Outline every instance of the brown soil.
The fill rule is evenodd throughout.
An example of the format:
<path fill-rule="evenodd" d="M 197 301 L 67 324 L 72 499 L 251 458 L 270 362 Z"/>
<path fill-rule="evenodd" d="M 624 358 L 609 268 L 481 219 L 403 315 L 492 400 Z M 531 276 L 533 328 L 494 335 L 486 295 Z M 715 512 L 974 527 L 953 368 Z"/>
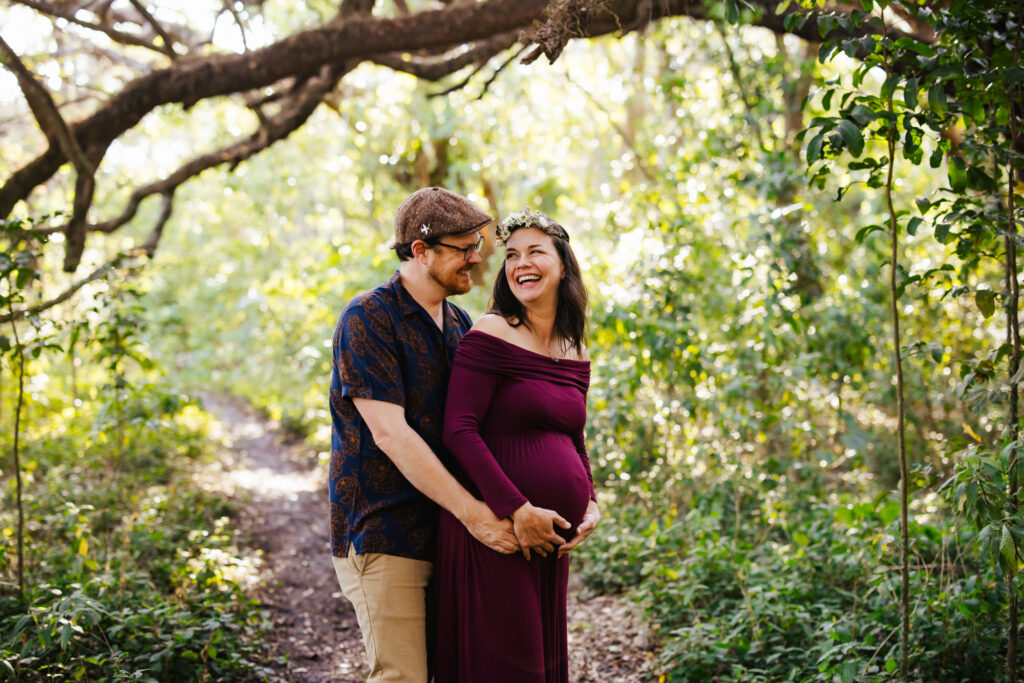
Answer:
<path fill-rule="evenodd" d="M 355 614 L 340 592 L 329 555 L 325 465 L 320 462 L 316 450 L 301 440 L 288 440 L 279 428 L 240 401 L 220 396 L 204 396 L 205 408 L 218 419 L 217 431 L 225 446 L 212 472 L 207 472 L 202 485 L 224 491 L 242 505 L 235 523 L 242 554 L 258 556 L 259 575 L 251 591 L 261 601 L 275 625 L 269 632 L 269 657 L 273 681 L 355 683 L 365 679 L 366 663 Z M 614 596 L 581 597 L 581 587 L 574 583 L 569 596 L 569 640 L 571 677 L 577 683 L 637 683 L 650 677 L 649 666 L 652 659 L 645 630 L 629 604 Z"/>

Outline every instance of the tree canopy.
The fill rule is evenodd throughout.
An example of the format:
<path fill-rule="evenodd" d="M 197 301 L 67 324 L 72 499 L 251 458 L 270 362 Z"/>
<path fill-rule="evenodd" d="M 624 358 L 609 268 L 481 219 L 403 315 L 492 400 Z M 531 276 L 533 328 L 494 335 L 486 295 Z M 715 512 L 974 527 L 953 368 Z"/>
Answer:
<path fill-rule="evenodd" d="M 339 84 L 360 62 L 369 61 L 434 82 L 468 68 L 467 80 L 510 49 L 528 63 L 542 54 L 553 62 L 571 39 L 644 30 L 653 20 L 680 15 L 707 20 L 719 6 L 699 2 L 490 0 L 483 2 L 426 3 L 414 11 L 402 1 L 375 15 L 376 2 L 346 0 L 332 13 L 330 6 L 313 5 L 301 25 L 314 20 L 316 27 L 274 30 L 262 15 L 260 3 L 215 4 L 194 14 L 135 2 L 89 2 L 50 4 L 36 0 L 19 0 L 6 12 L 10 20 L 39 28 L 24 15 L 29 10 L 51 22 L 32 53 L 24 55 L 0 40 L 4 66 L 15 76 L 39 130 L 45 135 L 45 151 L 34 153 L 35 144 L 24 150 L 28 157 L 0 186 L 0 215 L 7 216 L 68 164 L 74 169 L 73 196 L 66 206 L 51 206 L 67 215 L 62 225 L 47 229 L 65 235 L 64 271 L 77 271 L 89 233 L 112 233 L 132 221 L 145 197 L 162 197 L 162 208 L 147 238 L 131 251 L 152 256 L 173 208 L 174 193 L 182 183 L 217 165 L 235 166 L 293 133 L 323 101 L 337 100 Z M 203 99 L 236 96 L 255 116 L 253 131 L 195 155 L 172 172 L 136 185 L 121 211 L 108 217 L 96 217 L 95 198 L 109 191 L 102 184 L 101 164 L 114 142 L 136 127 L 147 114 L 170 104 L 187 111 Z M 867 22 L 854 27 L 845 22 L 822 32 L 815 21 L 789 22 L 802 9 L 796 6 L 775 11 L 774 3 L 744 5 L 753 24 L 815 40 L 836 35 L 866 35 L 873 30 Z M 54 68 L 73 75 L 75 87 L 59 87 L 63 100 L 55 97 L 35 71 Z M 916 26 L 906 14 L 901 28 L 884 28 L 896 36 Z M 73 288 L 106 271 L 101 268 Z M 726 8 L 738 13 L 735 1 Z"/>

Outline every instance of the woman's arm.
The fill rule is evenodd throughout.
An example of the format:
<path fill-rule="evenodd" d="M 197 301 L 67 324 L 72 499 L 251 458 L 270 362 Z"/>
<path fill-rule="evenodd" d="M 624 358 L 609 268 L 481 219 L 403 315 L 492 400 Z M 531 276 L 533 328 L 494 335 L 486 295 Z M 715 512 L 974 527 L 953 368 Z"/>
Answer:
<path fill-rule="evenodd" d="M 554 511 L 533 506 L 511 481 L 502 469 L 481 436 L 481 426 L 499 382 L 499 375 L 456 365 L 450 378 L 445 415 L 444 441 L 466 473 L 479 489 L 486 503 L 498 518 L 511 516 L 517 538 L 527 560 L 533 551 L 544 556 L 560 545 L 564 539 L 554 531 L 554 523 L 566 529 L 572 526 Z"/>

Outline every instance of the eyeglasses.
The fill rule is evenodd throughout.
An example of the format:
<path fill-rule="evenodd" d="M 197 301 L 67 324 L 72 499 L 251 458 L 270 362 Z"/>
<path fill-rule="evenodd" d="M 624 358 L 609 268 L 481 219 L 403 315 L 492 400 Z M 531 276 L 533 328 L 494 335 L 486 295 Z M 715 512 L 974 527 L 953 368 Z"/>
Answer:
<path fill-rule="evenodd" d="M 461 247 L 444 243 L 445 242 L 436 242 L 434 246 L 443 246 L 458 251 L 462 252 L 465 261 L 468 262 L 473 254 L 477 254 L 485 241 L 485 238 L 482 234 L 475 243 L 466 247 Z"/>

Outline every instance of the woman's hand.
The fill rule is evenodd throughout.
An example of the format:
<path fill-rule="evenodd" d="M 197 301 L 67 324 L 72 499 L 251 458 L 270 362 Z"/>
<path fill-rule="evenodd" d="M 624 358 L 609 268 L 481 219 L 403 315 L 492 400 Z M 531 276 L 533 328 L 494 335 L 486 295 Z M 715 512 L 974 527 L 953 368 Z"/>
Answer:
<path fill-rule="evenodd" d="M 528 502 L 512 513 L 513 527 L 521 549 L 527 561 L 531 558 L 531 551 L 543 557 L 557 548 L 565 541 L 554 529 L 555 524 L 564 529 L 571 529 L 571 524 L 563 518 L 555 511 L 534 506 Z"/>
<path fill-rule="evenodd" d="M 558 556 L 560 557 L 566 554 L 578 545 L 594 531 L 598 525 L 600 520 L 600 511 L 595 501 L 590 500 L 582 522 L 577 528 L 574 536 L 565 544 L 560 547 L 558 551 Z"/>

